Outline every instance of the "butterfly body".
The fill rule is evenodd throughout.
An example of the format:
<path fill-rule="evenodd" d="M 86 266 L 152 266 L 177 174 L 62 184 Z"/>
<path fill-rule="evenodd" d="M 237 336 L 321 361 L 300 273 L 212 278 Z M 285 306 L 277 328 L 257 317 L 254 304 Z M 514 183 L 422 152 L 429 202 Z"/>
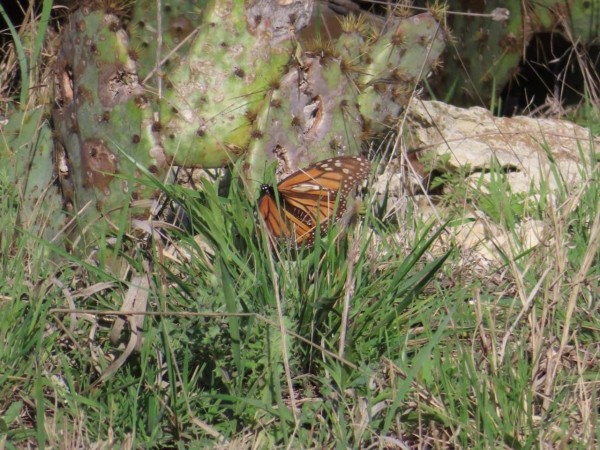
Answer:
<path fill-rule="evenodd" d="M 297 246 L 312 247 L 317 232 L 324 233 L 332 222 L 342 217 L 347 207 L 346 196 L 367 177 L 369 172 L 369 163 L 365 158 L 344 156 L 321 161 L 298 171 L 278 183 L 277 188 L 266 184 L 261 185 L 261 195 L 258 202 L 259 210 L 272 237 L 277 240 L 293 240 Z"/>

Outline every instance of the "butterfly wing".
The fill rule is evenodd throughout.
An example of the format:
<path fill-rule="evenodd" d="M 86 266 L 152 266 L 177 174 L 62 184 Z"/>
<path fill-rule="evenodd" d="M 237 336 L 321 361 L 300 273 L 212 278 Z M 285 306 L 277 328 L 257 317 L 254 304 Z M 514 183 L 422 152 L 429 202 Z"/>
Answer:
<path fill-rule="evenodd" d="M 263 187 L 263 192 L 259 200 L 259 212 L 262 216 L 271 235 L 277 238 L 291 238 L 291 233 L 289 224 L 281 215 L 275 199 L 272 193 L 265 192 L 265 188 L 270 188 L 270 186 Z"/>
<path fill-rule="evenodd" d="M 320 224 L 319 232 L 326 230 L 331 220 L 342 216 L 347 207 L 345 199 L 350 192 L 354 188 L 368 176 L 369 170 L 369 163 L 365 158 L 342 156 L 321 161 L 294 173 L 279 183 L 277 187 L 277 193 L 279 197 L 279 207 L 278 209 L 274 188 L 263 184 L 261 197 L 259 201 L 259 209 L 272 236 L 278 239 L 283 238 L 293 238 L 297 246 L 304 245 L 308 247 L 313 245 L 318 225 Z"/>
<path fill-rule="evenodd" d="M 279 207 L 272 187 L 267 185 L 263 185 L 263 192 L 259 201 L 259 211 L 263 218 L 271 236 L 277 240 L 284 239 L 293 239 L 297 241 L 298 245 L 301 245 L 302 239 L 314 231 L 316 223 L 316 218 L 309 213 L 305 205 L 297 206 L 295 201 L 287 202 L 283 197 L 279 196 Z"/>
<path fill-rule="evenodd" d="M 336 197 L 339 191 L 341 198 L 345 198 L 351 190 L 366 178 L 369 172 L 369 164 L 366 158 L 343 156 L 320 161 L 304 169 L 297 171 L 279 183 L 277 187 L 280 195 L 296 197 L 302 195 L 303 198 L 314 196 L 322 196 L 328 193 L 335 195 Z"/>

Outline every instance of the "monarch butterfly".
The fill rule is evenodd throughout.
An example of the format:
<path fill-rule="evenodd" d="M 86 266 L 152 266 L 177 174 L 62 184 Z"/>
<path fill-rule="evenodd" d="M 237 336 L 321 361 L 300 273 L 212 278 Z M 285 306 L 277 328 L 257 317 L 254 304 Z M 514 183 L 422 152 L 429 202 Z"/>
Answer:
<path fill-rule="evenodd" d="M 333 220 L 339 219 L 347 209 L 346 198 L 350 191 L 367 178 L 369 171 L 369 163 L 365 158 L 359 157 L 341 156 L 320 161 L 304 169 L 299 170 L 278 183 L 276 189 L 271 185 L 265 184 L 261 185 L 261 193 L 258 203 L 258 208 L 272 237 L 277 240 L 282 239 L 294 240 L 297 247 L 304 245 L 306 248 L 313 247 L 318 225 L 320 234 L 324 232 Z"/>

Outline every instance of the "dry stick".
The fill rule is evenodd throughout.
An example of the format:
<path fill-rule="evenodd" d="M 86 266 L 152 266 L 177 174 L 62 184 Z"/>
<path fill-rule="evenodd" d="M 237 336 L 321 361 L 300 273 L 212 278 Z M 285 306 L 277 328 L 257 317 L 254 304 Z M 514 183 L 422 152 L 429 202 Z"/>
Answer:
<path fill-rule="evenodd" d="M 174 54 L 184 45 L 190 40 L 198 33 L 199 29 L 197 28 L 187 36 L 176 46 L 162 59 L 156 67 L 152 69 L 144 79 L 141 84 L 145 85 L 150 78 L 158 71 L 158 67 L 162 67 L 163 64 Z"/>
<path fill-rule="evenodd" d="M 90 200 L 71 218 L 69 220 L 57 233 L 50 241 L 51 244 L 55 243 L 62 234 L 66 233 L 67 230 L 77 221 L 79 216 L 82 216 L 85 211 L 92 205 L 92 201 Z M 76 241 L 77 242 L 79 241 L 79 237 Z"/>
<path fill-rule="evenodd" d="M 162 42 L 163 44 L 162 35 L 162 0 L 156 0 L 157 12 L 156 10 L 157 26 L 156 38 L 157 40 L 156 53 L 156 57 L 155 70 L 158 72 L 163 62 L 160 59 L 162 51 Z M 163 77 L 159 75 L 157 78 L 158 94 L 159 101 L 162 98 L 162 89 L 163 85 L 162 81 Z"/>

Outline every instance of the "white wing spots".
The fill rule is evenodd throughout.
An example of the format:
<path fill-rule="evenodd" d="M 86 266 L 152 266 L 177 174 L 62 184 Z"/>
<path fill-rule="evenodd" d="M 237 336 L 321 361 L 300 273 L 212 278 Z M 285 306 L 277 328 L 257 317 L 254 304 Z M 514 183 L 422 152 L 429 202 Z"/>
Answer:
<path fill-rule="evenodd" d="M 317 164 L 317 167 L 322 170 L 329 172 L 336 170 L 330 166 L 330 164 L 331 160 L 327 160 Z"/>
<path fill-rule="evenodd" d="M 309 183 L 303 183 L 292 186 L 290 189 L 292 191 L 301 193 L 305 192 L 318 191 L 325 190 L 322 185 L 317 184 Z"/>

